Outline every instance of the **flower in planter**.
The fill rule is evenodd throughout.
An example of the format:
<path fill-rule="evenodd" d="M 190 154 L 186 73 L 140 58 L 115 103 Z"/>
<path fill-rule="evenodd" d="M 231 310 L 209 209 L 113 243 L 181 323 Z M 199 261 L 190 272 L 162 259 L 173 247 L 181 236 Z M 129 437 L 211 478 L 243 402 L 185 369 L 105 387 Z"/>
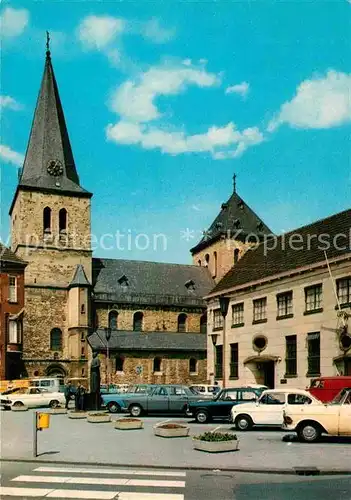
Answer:
<path fill-rule="evenodd" d="M 228 441 L 237 440 L 237 438 L 236 434 L 231 433 L 213 432 L 205 432 L 205 433 L 198 436 L 194 436 L 194 439 L 201 440 L 199 441 L 214 442 L 223 442 Z"/>
<path fill-rule="evenodd" d="M 187 427 L 187 426 L 180 424 L 175 424 L 169 423 L 171 424 L 163 424 L 157 425 L 158 428 L 167 429 L 183 429 Z"/>
<path fill-rule="evenodd" d="M 116 422 L 125 423 L 123 422 L 134 423 L 132 422 L 138 423 L 142 421 L 140 419 L 132 418 L 120 418 L 122 419 L 117 419 Z"/>

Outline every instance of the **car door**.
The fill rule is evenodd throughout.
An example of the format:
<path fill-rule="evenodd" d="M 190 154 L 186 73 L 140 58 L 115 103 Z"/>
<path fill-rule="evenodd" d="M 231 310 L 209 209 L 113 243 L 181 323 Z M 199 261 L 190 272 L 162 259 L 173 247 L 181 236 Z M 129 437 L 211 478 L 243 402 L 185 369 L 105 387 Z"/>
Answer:
<path fill-rule="evenodd" d="M 172 386 L 168 388 L 170 393 L 169 396 L 169 411 L 175 413 L 181 413 L 186 406 L 188 402 L 188 397 L 185 388 L 178 386 Z"/>
<path fill-rule="evenodd" d="M 30 387 L 29 392 L 25 397 L 26 401 L 25 404 L 29 407 L 37 407 L 44 406 L 43 402 L 44 400 L 41 392 L 39 388 L 35 387 L 36 388 L 31 388 Z"/>
<path fill-rule="evenodd" d="M 253 417 L 255 424 L 262 425 L 266 425 L 281 426 L 283 423 L 283 411 L 286 406 L 286 393 L 265 393 L 253 409 L 254 414 Z"/>
<path fill-rule="evenodd" d="M 213 403 L 211 407 L 211 415 L 215 418 L 225 419 L 230 417 L 230 413 L 233 406 L 236 404 L 239 394 L 237 390 L 223 390 L 220 394 L 218 398 Z"/>
<path fill-rule="evenodd" d="M 147 401 L 148 411 L 151 412 L 168 412 L 169 408 L 169 393 L 167 387 L 161 386 L 155 389 L 152 393 L 148 395 Z"/>
<path fill-rule="evenodd" d="M 339 414 L 339 435 L 344 436 L 351 436 L 351 392 L 348 397 L 349 398 L 345 400 L 344 404 L 340 405 Z"/>

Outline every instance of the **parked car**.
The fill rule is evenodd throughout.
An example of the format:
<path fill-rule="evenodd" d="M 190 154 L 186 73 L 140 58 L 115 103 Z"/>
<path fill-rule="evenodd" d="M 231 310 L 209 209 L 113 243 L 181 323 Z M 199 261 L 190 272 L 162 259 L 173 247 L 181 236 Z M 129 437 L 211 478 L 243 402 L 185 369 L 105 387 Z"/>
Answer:
<path fill-rule="evenodd" d="M 50 406 L 51 408 L 55 408 L 62 404 L 63 406 L 65 403 L 65 398 L 63 392 L 50 392 L 44 389 L 40 389 L 36 387 L 29 387 L 28 389 L 20 390 L 14 392 L 6 396 L 2 395 L 1 398 L 3 400 L 7 400 L 10 406 L 26 406 L 30 408 Z"/>
<path fill-rule="evenodd" d="M 316 378 L 311 380 L 310 387 L 306 389 L 315 397 L 321 401 L 327 403 L 331 402 L 340 391 L 344 388 L 351 387 L 351 376 L 336 376 L 332 377 L 322 377 Z"/>
<path fill-rule="evenodd" d="M 190 402 L 187 409 L 189 415 L 193 415 L 198 423 L 203 423 L 217 419 L 230 419 L 231 415 L 231 410 L 234 405 L 250 402 L 255 402 L 262 393 L 263 389 L 256 389 L 244 387 L 245 388 L 233 388 L 223 389 L 214 399 Z"/>
<path fill-rule="evenodd" d="M 251 429 L 254 426 L 269 426 L 282 427 L 283 423 L 283 411 L 291 407 L 299 407 L 310 404 L 321 405 L 324 404 L 307 392 L 308 391 L 297 389 L 274 389 L 264 391 L 256 402 L 241 404 L 232 408 L 231 413 L 231 419 L 239 430 L 244 431 Z"/>
<path fill-rule="evenodd" d="M 190 388 L 194 390 L 203 395 L 215 397 L 220 391 L 221 390 L 220 386 L 216 385 L 197 384 L 199 385 L 191 385 Z"/>
<path fill-rule="evenodd" d="M 342 390 L 334 399 L 330 404 L 305 406 L 300 408 L 290 407 L 284 411 L 283 420 L 283 429 L 296 432 L 300 441 L 314 442 L 318 440 L 322 434 L 327 434 L 337 436 L 351 436 L 351 387 Z"/>
<path fill-rule="evenodd" d="M 128 412 L 134 417 L 138 417 L 143 413 L 160 413 L 185 414 L 189 402 L 199 400 L 204 397 L 186 386 L 178 385 L 159 385 L 149 389 L 149 392 L 141 393 L 129 393 L 118 395 L 110 395 L 106 394 L 102 395 L 102 400 L 110 412 L 114 413 L 119 411 Z"/>

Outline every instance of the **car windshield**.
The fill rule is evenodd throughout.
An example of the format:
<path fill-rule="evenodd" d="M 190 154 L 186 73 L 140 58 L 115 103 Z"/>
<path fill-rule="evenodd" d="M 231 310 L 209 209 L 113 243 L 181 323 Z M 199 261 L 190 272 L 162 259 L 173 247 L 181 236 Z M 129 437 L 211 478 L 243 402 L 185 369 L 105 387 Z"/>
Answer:
<path fill-rule="evenodd" d="M 330 404 L 340 404 L 342 401 L 344 397 L 346 392 L 347 392 L 347 389 L 342 389 L 334 398 Z"/>

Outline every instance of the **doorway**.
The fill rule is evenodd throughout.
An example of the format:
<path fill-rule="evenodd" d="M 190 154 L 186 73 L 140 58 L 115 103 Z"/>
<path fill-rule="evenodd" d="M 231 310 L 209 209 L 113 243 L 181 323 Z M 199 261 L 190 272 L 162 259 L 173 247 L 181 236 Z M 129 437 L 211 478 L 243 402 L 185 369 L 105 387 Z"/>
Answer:
<path fill-rule="evenodd" d="M 273 361 L 269 361 L 264 363 L 263 364 L 264 384 L 265 385 L 269 388 L 274 390 L 275 384 L 275 362 Z"/>

